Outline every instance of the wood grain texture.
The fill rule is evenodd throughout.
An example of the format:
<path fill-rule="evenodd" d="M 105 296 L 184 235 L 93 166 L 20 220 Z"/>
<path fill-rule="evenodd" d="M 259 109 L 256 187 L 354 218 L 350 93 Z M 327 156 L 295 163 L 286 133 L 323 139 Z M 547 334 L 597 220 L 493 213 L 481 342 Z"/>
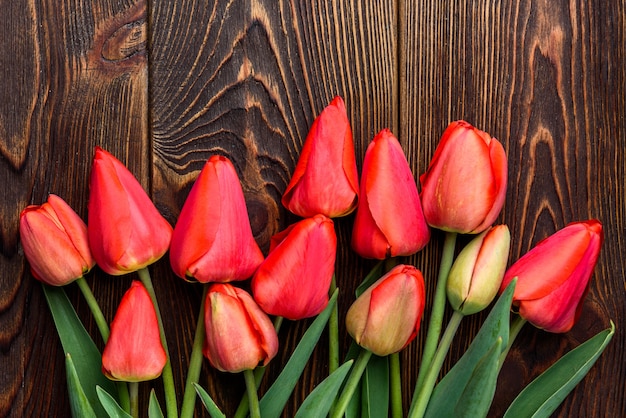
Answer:
<path fill-rule="evenodd" d="M 86 219 L 89 174 L 94 145 L 102 146 L 122 160 L 152 195 L 158 208 L 173 225 L 195 178 L 210 154 L 227 155 L 234 163 L 242 181 L 255 237 L 265 251 L 271 235 L 294 220 L 279 203 L 313 119 L 336 94 L 344 98 L 352 125 L 359 166 L 370 139 L 387 126 L 399 137 L 416 178 L 425 170 L 447 123 L 462 118 L 500 139 L 509 157 L 509 187 L 505 207 L 498 221 L 510 225 L 512 236 L 511 263 L 542 239 L 575 219 L 598 218 L 605 227 L 605 242 L 580 322 L 566 335 L 552 335 L 526 325 L 505 363 L 490 416 L 500 416 L 521 388 L 569 350 L 615 321 L 618 332 L 596 365 L 554 416 L 626 416 L 625 338 L 621 327 L 626 315 L 626 267 L 624 234 L 626 230 L 626 6 L 625 2 L 524 0 L 518 2 L 453 0 L 447 1 L 332 1 L 238 0 L 201 2 L 192 0 L 128 1 L 19 0 L 0 4 L 0 218 L 0 417 L 69 416 L 62 351 L 41 290 L 28 271 L 17 232 L 19 213 L 28 203 L 41 204 L 50 192 L 61 195 Z M 165 323 L 180 400 L 202 290 L 173 276 L 166 256 L 151 268 Z M 359 259 L 349 248 L 352 217 L 336 220 L 338 236 L 337 274 L 341 318 L 351 302 L 354 289 L 374 263 Z M 244 390 L 242 376 L 216 372 L 205 362 L 200 382 L 230 415 Z M 292 417 L 299 403 L 327 374 L 327 340 L 323 336 L 283 415 Z M 133 275 L 110 279 L 97 269 L 87 277 L 109 320 Z M 310 321 L 286 322 L 280 332 L 281 351 L 268 370 L 261 391 L 276 377 Z M 435 231 L 431 242 L 421 253 L 406 259 L 424 272 L 431 301 L 444 236 Z M 411 396 L 425 331 L 402 354 L 405 404 Z M 468 345 L 485 315 L 465 319 L 444 368 L 448 369 Z M 100 347 L 96 328 L 75 286 L 67 287 L 71 299 Z M 143 396 L 153 385 L 162 399 L 159 381 L 141 386 Z M 340 342 L 343 353 L 351 342 L 347 336 Z M 196 416 L 207 416 L 198 402 Z"/>

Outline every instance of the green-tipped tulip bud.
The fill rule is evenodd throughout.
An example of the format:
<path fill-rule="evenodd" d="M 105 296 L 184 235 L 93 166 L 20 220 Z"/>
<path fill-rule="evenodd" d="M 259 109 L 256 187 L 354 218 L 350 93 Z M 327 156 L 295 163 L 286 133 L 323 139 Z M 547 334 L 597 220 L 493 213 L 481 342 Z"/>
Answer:
<path fill-rule="evenodd" d="M 506 268 L 510 245 L 510 233 L 507 225 L 498 225 L 478 235 L 460 252 L 449 273 L 447 284 L 447 293 L 450 303 L 455 310 L 465 315 L 476 313 L 486 308 L 495 297 L 500 287 Z"/>

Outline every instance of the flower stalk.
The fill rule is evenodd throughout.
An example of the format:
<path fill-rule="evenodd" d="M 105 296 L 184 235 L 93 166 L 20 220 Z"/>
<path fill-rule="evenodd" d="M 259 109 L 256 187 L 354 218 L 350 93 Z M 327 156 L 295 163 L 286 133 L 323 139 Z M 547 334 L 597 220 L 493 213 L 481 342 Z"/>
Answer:
<path fill-rule="evenodd" d="M 430 365 L 437 349 L 438 342 L 442 327 L 444 310 L 446 305 L 446 286 L 447 278 L 453 262 L 457 233 L 453 232 L 446 232 L 445 237 L 440 267 L 428 329 L 421 363 L 413 398 L 415 400 L 417 395 L 420 391 Z"/>
<path fill-rule="evenodd" d="M 423 381 L 419 392 L 416 398 L 414 398 L 414 404 L 409 412 L 408 418 L 419 418 L 423 417 L 429 402 L 436 381 L 455 334 L 464 316 L 463 314 L 455 310 L 443 335 L 426 373 L 424 375 Z"/>
<path fill-rule="evenodd" d="M 157 317 L 162 344 L 166 354 L 167 360 L 162 373 L 166 405 L 167 418 L 176 418 L 178 415 L 178 411 L 175 388 L 173 378 L 173 374 L 170 357 L 165 334 L 162 318 L 160 310 L 148 268 L 143 268 L 137 271 L 137 272 L 142 283 L 150 295 Z"/>
<path fill-rule="evenodd" d="M 202 367 L 202 361 L 203 357 L 202 352 L 203 345 L 206 334 L 204 316 L 205 318 L 205 301 L 208 287 L 205 283 L 203 290 L 194 339 L 187 375 L 180 416 L 182 418 L 193 417 L 195 405 L 196 395 L 194 384 L 198 382 Z"/>

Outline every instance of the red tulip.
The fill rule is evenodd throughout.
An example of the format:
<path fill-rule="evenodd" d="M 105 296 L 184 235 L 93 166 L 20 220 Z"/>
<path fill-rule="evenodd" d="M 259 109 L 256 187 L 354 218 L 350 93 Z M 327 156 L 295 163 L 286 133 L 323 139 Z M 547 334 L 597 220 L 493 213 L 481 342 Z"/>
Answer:
<path fill-rule="evenodd" d="M 224 282 L 247 279 L 251 276 L 263 260 L 263 255 L 253 237 L 243 192 L 234 165 L 225 157 L 215 155 L 208 160 L 191 190 L 182 209 L 173 234 L 170 252 L 170 262 L 175 273 L 182 278 L 192 277 L 201 282 Z"/>
<path fill-rule="evenodd" d="M 87 228 L 84 222 L 64 200 L 57 196 L 50 194 L 47 202 L 39 206 L 32 205 L 25 208 L 20 215 L 20 235 L 25 255 L 29 262 L 33 276 L 39 280 L 53 286 L 63 286 L 81 277 L 89 271 L 96 264 L 88 247 Z"/>
<path fill-rule="evenodd" d="M 280 316 L 293 320 L 311 317 L 320 313 L 328 304 L 328 293 L 334 270 L 337 240 L 332 220 L 322 214 L 311 218 L 307 218 L 293 225 L 286 231 L 279 235 L 284 238 L 270 252 L 253 277 L 251 285 L 254 298 L 264 311 L 272 315 Z"/>
<path fill-rule="evenodd" d="M 111 332 L 102 354 L 102 371 L 108 378 L 118 381 L 138 382 L 154 379 L 160 375 L 167 361 L 166 353 L 161 342 L 157 317 L 155 310 L 148 292 L 140 281 L 133 281 L 129 290 L 124 294 L 111 325 Z"/>
<path fill-rule="evenodd" d="M 221 371 L 236 372 L 255 368 L 261 362 L 264 366 L 277 354 L 278 346 L 278 337 L 271 321 L 248 293 L 229 284 L 216 283 L 211 285 L 207 294 L 205 305 L 205 317 L 206 339 L 203 352 L 213 366 Z"/>
<path fill-rule="evenodd" d="M 351 243 L 354 250 L 362 257 L 380 259 L 389 257 L 410 255 L 422 249 L 430 239 L 430 232 L 424 217 L 416 184 L 403 151 L 399 142 L 389 130 L 385 129 L 377 134 L 368 147 L 364 159 L 360 193 L 361 199 L 357 209 Z"/>
<path fill-rule="evenodd" d="M 391 354 L 400 351 L 417 336 L 425 304 L 425 290 L 423 277 L 420 271 L 409 265 L 398 265 L 377 281 L 358 297 L 349 309 L 346 316 L 346 323 L 347 331 L 359 345 L 380 356 Z"/>
<path fill-rule="evenodd" d="M 587 221 L 572 223 L 542 241 L 510 267 L 505 274 L 500 291 L 502 292 L 513 278 L 518 277 L 512 304 L 519 310 L 519 314 L 535 326 L 550 332 L 560 333 L 569 331 L 580 316 L 584 298 L 588 290 L 589 281 L 597 260 L 603 239 L 602 224 L 596 220 Z"/>
<path fill-rule="evenodd" d="M 430 226 L 447 231 L 462 233 L 479 233 L 490 227 L 499 214 L 505 200 L 507 176 L 507 165 L 506 156 L 502 145 L 488 134 L 463 121 L 457 121 L 450 124 L 444 133 L 428 169 L 420 178 L 422 189 L 421 198 L 426 220 Z"/>
<path fill-rule="evenodd" d="M 337 217 L 346 215 L 352 212 L 356 207 L 358 199 L 358 177 L 351 129 L 343 100 L 339 97 L 335 97 L 333 101 L 320 113 L 313 123 L 303 147 L 295 171 L 289 184 L 284 193 L 282 200 L 283 205 L 293 213 L 302 217 L 311 217 L 317 214 L 323 214 L 329 217 Z"/>
<path fill-rule="evenodd" d="M 96 146 L 90 182 L 90 193 L 88 209 L 88 225 L 89 243 L 96 261 L 105 272 L 112 275 L 119 275 L 135 271 L 152 264 L 164 255 L 169 246 L 172 232 L 172 228 L 158 211 L 142 187 L 130 171 L 118 160 L 109 153 Z"/>

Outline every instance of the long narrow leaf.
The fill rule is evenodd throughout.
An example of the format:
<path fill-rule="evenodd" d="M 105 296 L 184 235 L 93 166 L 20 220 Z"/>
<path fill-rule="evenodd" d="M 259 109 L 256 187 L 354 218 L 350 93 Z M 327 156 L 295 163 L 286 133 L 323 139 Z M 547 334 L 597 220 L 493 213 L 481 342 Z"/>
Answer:
<path fill-rule="evenodd" d="M 153 388 L 150 393 L 149 403 L 148 410 L 148 417 L 151 418 L 164 418 L 163 412 L 155 393 L 154 389 Z"/>
<path fill-rule="evenodd" d="M 509 336 L 510 306 L 516 282 L 515 278 L 499 298 L 466 352 L 444 377 L 435 388 L 429 402 L 426 412 L 426 416 L 435 418 L 451 416 L 455 416 L 455 410 L 460 400 L 479 364 L 490 351 L 498 339 L 502 339 L 501 347 L 506 347 Z M 489 396 L 489 392 L 485 392 L 480 396 Z"/>
<path fill-rule="evenodd" d="M 484 417 L 487 415 L 495 393 L 496 386 L 499 369 L 499 360 L 502 349 L 502 339 L 499 337 L 490 350 L 477 365 L 464 391 L 459 399 L 455 412 L 455 417 L 462 418 L 469 418 Z"/>
<path fill-rule="evenodd" d="M 221 411 L 217 405 L 206 391 L 201 386 L 196 383 L 193 383 L 195 389 L 205 408 L 212 418 L 226 418 L 226 415 Z"/>
<path fill-rule="evenodd" d="M 112 396 L 111 394 L 106 391 L 102 388 L 98 386 L 97 389 L 97 394 L 102 405 L 106 412 L 110 418 L 133 418 L 127 413 L 126 413 Z"/>
<path fill-rule="evenodd" d="M 295 418 L 323 418 L 327 416 L 339 389 L 342 384 L 354 361 L 350 360 L 338 368 L 319 384 L 306 398 L 296 413 Z"/>
<path fill-rule="evenodd" d="M 373 355 L 368 363 L 362 378 L 361 395 L 361 418 L 370 418 L 387 417 L 389 413 L 389 365 L 388 356 L 381 357 Z"/>
<path fill-rule="evenodd" d="M 66 370 L 68 389 L 70 399 L 70 403 L 73 417 L 82 418 L 96 417 L 96 415 L 84 392 L 72 361 L 70 354 L 66 354 Z"/>
<path fill-rule="evenodd" d="M 338 290 L 335 290 L 326 308 L 316 318 L 305 333 L 286 364 L 283 370 L 263 397 L 260 402 L 261 416 L 264 418 L 279 418 L 289 398 L 307 363 L 309 358 L 315 347 L 327 323 L 333 308 L 337 300 Z"/>
<path fill-rule="evenodd" d="M 611 320 L 611 327 L 601 332 L 565 355 L 527 386 L 512 403 L 503 417 L 508 418 L 514 418 L 531 417 L 536 418 L 549 417 L 562 402 L 576 385 L 581 381 L 602 353 L 614 335 L 615 329 L 615 324 Z"/>
<path fill-rule="evenodd" d="M 105 413 L 99 401 L 95 386 L 100 386 L 110 393 L 117 393 L 114 383 L 102 374 L 101 355 L 97 348 L 78 317 L 63 288 L 50 286 L 42 284 L 45 296 L 54 320 L 57 331 L 65 354 L 70 354 L 78 378 L 88 400 L 97 416 L 103 416 Z"/>

